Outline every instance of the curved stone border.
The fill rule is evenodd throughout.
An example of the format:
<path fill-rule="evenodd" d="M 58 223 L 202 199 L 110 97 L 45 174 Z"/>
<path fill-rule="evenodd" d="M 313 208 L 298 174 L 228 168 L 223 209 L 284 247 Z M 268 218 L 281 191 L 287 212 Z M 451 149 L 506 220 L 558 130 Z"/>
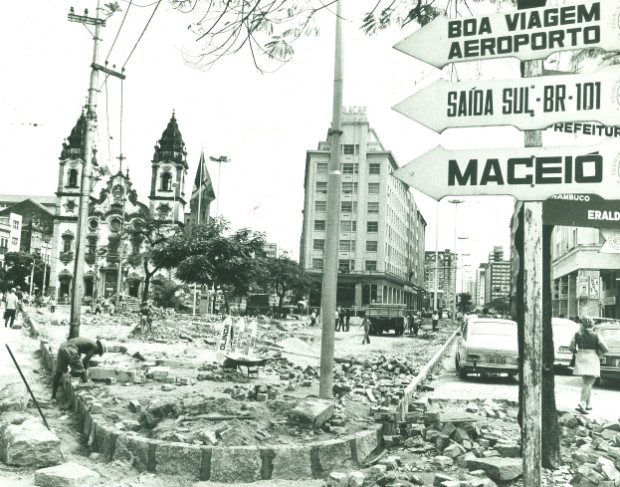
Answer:
<path fill-rule="evenodd" d="M 419 373 L 405 389 L 403 397 L 393 409 L 397 421 L 402 421 L 409 409 L 409 401 L 418 387 L 424 384 L 438 364 L 441 358 L 448 348 L 453 342 L 461 328 L 457 327 L 452 334 L 444 344 L 431 359 L 422 369 Z"/>
<path fill-rule="evenodd" d="M 360 465 L 369 454 L 378 447 L 383 445 L 382 425 L 373 425 L 370 429 L 337 439 L 300 445 L 281 445 L 214 447 L 173 442 L 151 439 L 117 429 L 111 425 L 105 424 L 100 413 L 91 413 L 90 409 L 93 399 L 86 391 L 76 390 L 69 375 L 65 375 L 62 384 L 67 398 L 80 418 L 82 433 L 88 437 L 88 447 L 93 451 L 98 452 L 110 461 L 119 459 L 129 461 L 137 470 L 176 475 L 189 475 L 199 479 L 231 483 L 273 479 L 300 480 L 311 478 L 322 478 L 348 460 Z M 47 368 L 53 372 L 56 354 L 46 340 L 40 340 L 41 359 Z"/>

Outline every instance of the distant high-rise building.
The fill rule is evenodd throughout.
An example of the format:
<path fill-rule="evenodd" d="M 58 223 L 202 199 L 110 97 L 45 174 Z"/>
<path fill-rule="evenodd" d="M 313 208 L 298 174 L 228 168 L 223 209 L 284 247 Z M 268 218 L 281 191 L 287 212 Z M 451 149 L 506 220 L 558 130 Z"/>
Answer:
<path fill-rule="evenodd" d="M 503 260 L 504 254 L 502 247 L 496 246 L 489 254 L 489 260 L 486 266 L 485 273 L 485 304 L 489 304 L 498 299 L 509 298 L 510 292 L 510 278 L 511 266 L 509 261 Z"/>
<path fill-rule="evenodd" d="M 398 166 L 391 152 L 383 147 L 376 133 L 371 127 L 363 110 L 346 110 L 343 115 L 341 146 L 341 169 L 338 281 L 337 302 L 339 306 L 361 308 L 370 303 L 401 303 L 412 309 L 421 309 L 424 291 L 424 255 L 426 222 L 421 214 L 407 185 L 391 174 Z M 330 154 L 330 142 L 320 142 L 317 150 L 307 150 L 304 187 L 305 192 L 303 225 L 300 246 L 300 264 L 304 269 L 320 278 L 323 270 L 323 253 L 325 245 L 328 173 Z M 310 306 L 318 306 L 320 302 L 320 285 L 316 285 L 310 295 Z"/>
<path fill-rule="evenodd" d="M 425 252 L 425 267 L 426 285 L 427 293 L 424 306 L 428 309 L 432 309 L 434 305 L 435 281 L 435 272 L 436 266 L 438 271 L 437 304 L 438 309 L 452 309 L 456 295 L 456 280 L 457 264 L 458 258 L 457 254 L 447 249 L 444 251 L 437 252 L 438 260 L 437 267 L 435 263 L 435 251 L 429 251 Z"/>

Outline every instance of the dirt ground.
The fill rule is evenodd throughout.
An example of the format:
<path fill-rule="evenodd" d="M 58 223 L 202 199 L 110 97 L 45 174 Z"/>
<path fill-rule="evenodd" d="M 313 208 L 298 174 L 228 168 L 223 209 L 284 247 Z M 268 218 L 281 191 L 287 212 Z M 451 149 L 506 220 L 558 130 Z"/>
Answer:
<path fill-rule="evenodd" d="M 310 328 L 307 321 L 287 320 L 260 324 L 256 353 L 272 359 L 257 377 L 248 378 L 246 372 L 221 371 L 212 336 L 201 336 L 200 325 L 183 325 L 183 320 L 167 320 L 165 324 L 155 324 L 163 338 L 133 337 L 131 331 L 136 320 L 129 318 L 120 321 L 108 318 L 91 320 L 82 321 L 81 336 L 103 339 L 113 351 L 100 358 L 100 365 L 132 368 L 144 372 L 159 364 L 170 366 L 170 375 L 164 382 L 145 378 L 142 383 L 108 385 L 99 381 L 91 392 L 103 406 L 107 420 L 118 426 L 124 422 L 129 426 L 143 420 L 139 433 L 152 437 L 192 443 L 205 442 L 201 435 L 207 429 L 223 430 L 226 434 L 218 437 L 217 445 L 296 443 L 329 439 L 366 428 L 372 421 L 369 413 L 372 406 L 389 404 L 393 390 L 401 389 L 449 335 L 447 327 L 438 334 L 422 338 L 386 336 L 371 337 L 371 345 L 361 345 L 363 334 L 357 320 L 352 320 L 351 332 L 335 333 L 335 385 L 341 387 L 334 420 L 325 427 L 314 431 L 291 426 L 287 421 L 288 412 L 304 397 L 318 395 L 318 369 L 320 349 L 320 327 Z M 136 472 L 127 464 L 107 463 L 85 449 L 85 440 L 77 431 L 74 417 L 60 396 L 58 403 L 49 401 L 51 379 L 38 360 L 39 340 L 29 339 L 22 330 L 3 330 L 2 341 L 11 344 L 52 428 L 61 437 L 64 457 L 93 469 L 102 475 L 104 485 L 135 486 L 211 486 L 220 484 Z M 39 326 L 40 334 L 56 347 L 66 339 L 68 328 L 60 323 L 68 311 L 61 308 L 55 317 L 32 309 L 31 314 Z M 177 409 L 163 418 L 152 428 L 145 426 L 143 414 L 128 409 L 128 402 L 138 397 L 143 409 L 169 403 L 177 404 Z M 33 470 L 8 467 L 0 463 L 0 484 L 7 487 L 33 485 Z M 320 486 L 321 481 L 307 480 L 302 482 L 278 481 L 257 482 L 252 485 Z M 16 374 L 9 358 L 3 356 L 3 375 Z M 272 392 L 275 397 L 263 402 L 251 397 L 259 391 Z M 367 389 L 375 392 L 375 402 L 369 401 Z M 209 419 L 216 414 L 227 419 Z M 201 376 L 215 380 L 197 380 Z"/>

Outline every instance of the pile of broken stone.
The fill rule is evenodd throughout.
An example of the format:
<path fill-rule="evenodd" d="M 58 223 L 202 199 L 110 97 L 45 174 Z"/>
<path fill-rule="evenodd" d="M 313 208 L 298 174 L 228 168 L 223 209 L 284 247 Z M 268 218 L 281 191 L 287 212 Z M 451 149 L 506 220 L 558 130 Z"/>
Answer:
<path fill-rule="evenodd" d="M 416 485 L 432 485 L 442 487 L 491 487 L 496 485 L 519 486 L 523 468 L 520 456 L 520 431 L 516 420 L 517 406 L 514 402 L 498 402 L 488 399 L 484 401 L 473 401 L 465 404 L 461 401 L 413 401 L 403 421 L 394 421 L 393 412 L 375 412 L 375 417 L 391 434 L 384 435 L 386 450 L 370 462 L 370 467 L 360 471 L 331 473 L 328 482 L 329 487 L 351 486 L 408 487 Z M 543 469 L 543 486 L 611 487 L 620 485 L 620 422 L 603 422 L 578 415 L 558 412 L 561 429 L 564 465 L 554 471 Z"/>

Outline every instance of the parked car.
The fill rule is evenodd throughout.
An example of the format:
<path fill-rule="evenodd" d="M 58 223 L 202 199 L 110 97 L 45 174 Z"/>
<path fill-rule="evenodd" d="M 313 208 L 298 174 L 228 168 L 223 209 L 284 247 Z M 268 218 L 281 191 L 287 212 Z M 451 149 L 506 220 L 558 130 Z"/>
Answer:
<path fill-rule="evenodd" d="M 393 329 L 396 335 L 403 335 L 405 328 L 405 304 L 372 304 L 367 307 L 365 315 L 370 320 L 370 326 L 369 333 L 372 335 L 380 335 Z"/>
<path fill-rule="evenodd" d="M 518 352 L 517 323 L 513 321 L 491 318 L 470 318 L 465 324 L 462 332 L 457 333 L 458 339 L 455 357 L 455 363 L 458 374 L 461 379 L 466 379 L 469 373 L 506 373 L 513 376 L 518 373 Z"/>
<path fill-rule="evenodd" d="M 601 324 L 598 328 L 598 332 L 609 349 L 607 353 L 600 358 L 601 370 L 600 375 L 602 379 L 620 380 L 620 323 L 614 323 L 610 324 Z"/>
<path fill-rule="evenodd" d="M 555 358 L 554 362 L 554 366 L 561 367 L 568 367 L 572 358 L 572 353 L 569 349 L 569 346 L 573 337 L 580 327 L 579 324 L 571 320 L 563 318 L 553 317 L 552 322 L 554 349 Z"/>

